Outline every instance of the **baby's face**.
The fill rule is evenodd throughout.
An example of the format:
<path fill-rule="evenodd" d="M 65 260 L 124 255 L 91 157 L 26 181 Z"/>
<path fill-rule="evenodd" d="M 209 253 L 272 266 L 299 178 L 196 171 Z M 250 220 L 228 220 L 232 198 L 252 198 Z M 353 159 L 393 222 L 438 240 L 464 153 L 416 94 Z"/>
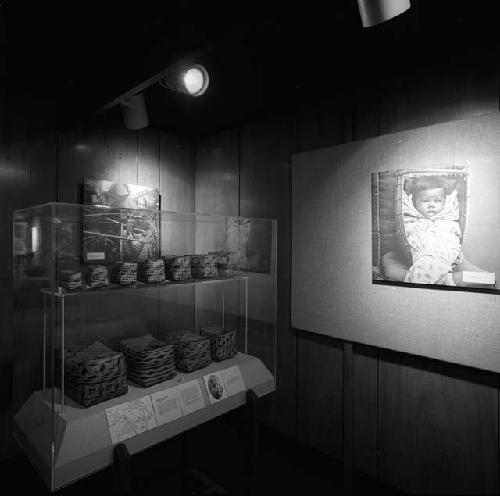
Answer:
<path fill-rule="evenodd" d="M 446 198 L 443 188 L 434 188 L 432 189 L 422 190 L 418 192 L 414 202 L 415 208 L 423 215 L 428 218 L 434 217 L 444 209 Z"/>
<path fill-rule="evenodd" d="M 208 383 L 209 381 L 209 388 L 213 396 L 217 398 L 217 397 L 221 396 L 223 391 L 221 385 L 217 383 L 217 382 L 214 378 L 210 377 Z"/>

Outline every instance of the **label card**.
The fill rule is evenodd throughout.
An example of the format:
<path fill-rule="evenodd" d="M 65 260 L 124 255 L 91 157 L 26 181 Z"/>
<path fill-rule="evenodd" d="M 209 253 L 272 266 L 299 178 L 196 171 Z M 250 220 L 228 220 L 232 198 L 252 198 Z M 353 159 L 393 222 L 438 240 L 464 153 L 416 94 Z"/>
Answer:
<path fill-rule="evenodd" d="M 204 381 L 210 402 L 212 404 L 222 400 L 228 397 L 228 396 L 224 382 L 221 376 L 220 372 L 214 372 L 204 376 Z"/>
<path fill-rule="evenodd" d="M 111 437 L 113 444 L 123 441 L 136 435 L 151 429 L 157 426 L 150 395 L 109 408 L 105 410 Z"/>
<path fill-rule="evenodd" d="M 205 403 L 200 386 L 198 380 L 193 380 L 187 383 L 178 385 L 175 389 L 178 395 L 182 412 L 185 416 L 205 407 Z"/>
<path fill-rule="evenodd" d="M 88 252 L 87 255 L 86 259 L 89 260 L 104 260 L 105 258 L 105 253 L 103 252 Z"/>
<path fill-rule="evenodd" d="M 478 284 L 493 285 L 495 284 L 495 273 L 488 272 L 468 271 L 463 271 L 463 281 L 465 282 Z"/>
<path fill-rule="evenodd" d="M 177 392 L 175 388 L 170 388 L 165 390 L 154 393 L 151 396 L 152 402 L 158 425 L 162 425 L 182 417 L 182 413 Z"/>
<path fill-rule="evenodd" d="M 239 366 L 232 366 L 231 368 L 225 369 L 220 372 L 222 378 L 225 384 L 228 395 L 233 395 L 242 392 L 246 390 L 246 386 L 240 370 Z"/>

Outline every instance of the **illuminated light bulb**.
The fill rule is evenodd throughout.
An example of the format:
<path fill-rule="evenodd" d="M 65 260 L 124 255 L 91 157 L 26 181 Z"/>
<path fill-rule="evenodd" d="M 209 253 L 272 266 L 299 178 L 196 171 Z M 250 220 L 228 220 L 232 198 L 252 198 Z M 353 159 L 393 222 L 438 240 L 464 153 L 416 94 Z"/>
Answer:
<path fill-rule="evenodd" d="M 181 68 L 175 67 L 170 69 L 163 78 L 159 80 L 159 84 L 165 88 L 178 92 L 186 94 L 193 97 L 197 97 L 203 95 L 208 87 L 209 83 L 209 76 L 207 71 L 202 65 L 196 64 L 192 64 Z"/>
<path fill-rule="evenodd" d="M 203 72 L 199 69 L 195 67 L 188 69 L 184 75 L 183 80 L 186 88 L 190 94 L 195 94 L 202 90 L 204 83 L 204 76 Z"/>

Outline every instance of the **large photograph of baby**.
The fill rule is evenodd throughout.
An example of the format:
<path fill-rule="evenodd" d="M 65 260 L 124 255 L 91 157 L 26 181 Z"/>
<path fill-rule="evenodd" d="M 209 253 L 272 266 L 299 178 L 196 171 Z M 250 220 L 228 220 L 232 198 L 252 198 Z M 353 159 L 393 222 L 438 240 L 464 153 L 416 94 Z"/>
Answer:
<path fill-rule="evenodd" d="M 451 166 L 420 169 L 403 169 L 372 174 L 372 235 L 373 281 L 394 281 L 402 283 L 467 288 L 495 288 L 495 273 L 489 269 L 478 265 L 473 253 L 467 251 L 464 242 L 468 228 L 471 201 L 470 172 L 466 167 Z"/>

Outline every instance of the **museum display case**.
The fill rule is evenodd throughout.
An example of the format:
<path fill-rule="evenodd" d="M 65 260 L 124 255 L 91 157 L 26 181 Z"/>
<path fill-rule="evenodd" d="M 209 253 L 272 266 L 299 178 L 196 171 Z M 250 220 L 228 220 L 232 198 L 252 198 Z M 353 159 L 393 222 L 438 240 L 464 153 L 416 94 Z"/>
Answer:
<path fill-rule="evenodd" d="M 277 222 L 272 220 L 58 203 L 49 203 L 13 212 L 13 260 L 15 349 L 14 372 L 14 436 L 51 491 L 112 464 L 114 445 L 122 441 L 133 454 L 245 403 L 245 391 L 252 389 L 258 397 L 275 390 L 276 360 L 276 312 Z"/>

